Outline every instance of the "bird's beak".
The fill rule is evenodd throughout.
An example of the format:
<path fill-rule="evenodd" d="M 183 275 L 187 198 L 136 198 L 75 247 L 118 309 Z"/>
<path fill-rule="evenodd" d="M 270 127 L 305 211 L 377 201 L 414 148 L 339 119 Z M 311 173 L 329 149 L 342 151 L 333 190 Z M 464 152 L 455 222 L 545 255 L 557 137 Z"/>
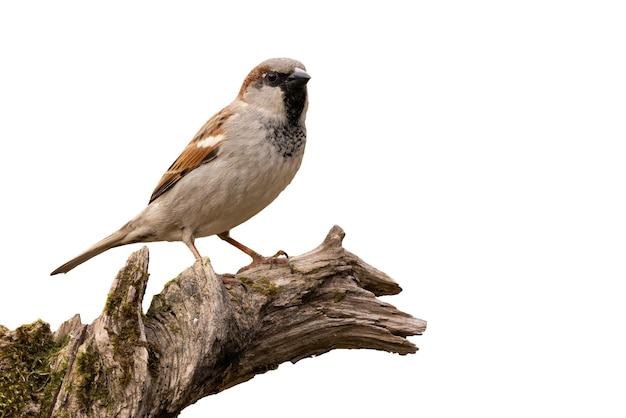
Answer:
<path fill-rule="evenodd" d="M 305 86 L 310 79 L 310 75 L 301 69 L 296 67 L 294 71 L 287 79 L 287 86 L 291 88 L 300 88 Z"/>

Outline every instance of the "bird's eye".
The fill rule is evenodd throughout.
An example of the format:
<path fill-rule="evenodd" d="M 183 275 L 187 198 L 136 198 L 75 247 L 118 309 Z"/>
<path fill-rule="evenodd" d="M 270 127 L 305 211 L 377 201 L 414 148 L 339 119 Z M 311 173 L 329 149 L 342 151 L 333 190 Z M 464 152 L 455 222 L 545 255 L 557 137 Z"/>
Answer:
<path fill-rule="evenodd" d="M 278 76 L 276 72 L 272 71 L 270 71 L 265 74 L 265 76 L 266 80 L 270 83 L 276 83 L 277 79 L 278 81 Z"/>

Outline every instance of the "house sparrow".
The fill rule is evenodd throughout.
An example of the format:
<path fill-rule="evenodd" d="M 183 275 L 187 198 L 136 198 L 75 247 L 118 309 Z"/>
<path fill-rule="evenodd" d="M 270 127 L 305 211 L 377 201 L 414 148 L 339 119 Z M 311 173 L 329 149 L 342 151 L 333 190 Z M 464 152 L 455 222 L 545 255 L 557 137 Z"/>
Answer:
<path fill-rule="evenodd" d="M 252 70 L 245 79 L 236 99 L 207 121 L 163 176 L 152 194 L 148 206 L 127 224 L 83 253 L 56 269 L 50 274 L 66 273 L 82 263 L 111 248 L 132 243 L 162 241 L 183 241 L 197 259 L 202 259 L 194 243 L 195 238 L 216 235 L 252 257 L 251 266 L 270 259 L 264 257 L 230 237 L 229 230 L 246 221 L 270 204 L 291 181 L 301 165 L 306 141 L 305 118 L 308 106 L 307 83 L 310 79 L 303 64 L 293 59 L 278 58 L 265 61 Z"/>

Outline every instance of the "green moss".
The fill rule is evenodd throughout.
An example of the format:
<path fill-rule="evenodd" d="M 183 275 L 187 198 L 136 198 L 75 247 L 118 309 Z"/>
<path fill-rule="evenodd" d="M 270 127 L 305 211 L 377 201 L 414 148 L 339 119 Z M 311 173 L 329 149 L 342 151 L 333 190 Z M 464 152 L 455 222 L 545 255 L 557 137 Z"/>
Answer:
<path fill-rule="evenodd" d="M 104 311 L 106 315 L 111 316 L 112 316 L 122 303 L 122 297 L 119 295 L 115 294 L 109 294 L 106 302 Z"/>
<path fill-rule="evenodd" d="M 65 370 L 62 366 L 57 372 L 51 369 L 50 364 L 61 348 L 61 344 L 54 341 L 49 324 L 39 320 L 31 324 L 24 325 L 11 332 L 3 326 L 0 330 L 0 409 L 3 417 L 24 417 L 47 416 L 52 397 L 60 385 Z M 38 404 L 43 408 L 29 408 Z"/>
<path fill-rule="evenodd" d="M 114 322 L 119 324 L 120 329 L 113 332 L 109 329 L 109 335 L 112 347 L 113 357 L 116 362 L 119 366 L 119 373 L 116 374 L 117 383 L 125 388 L 132 380 L 134 375 L 134 357 L 135 351 L 138 346 L 145 346 L 145 342 L 141 341 L 141 333 L 137 321 L 138 315 L 143 315 L 136 303 L 127 301 L 127 299 L 132 287 L 134 290 L 135 297 L 145 290 L 141 286 L 145 277 L 137 283 L 130 280 L 131 277 L 135 277 L 139 272 L 139 265 L 134 265 L 131 271 L 126 271 L 120 275 L 120 281 L 112 292 L 108 295 L 105 307 L 105 314 L 113 318 Z"/>
<path fill-rule="evenodd" d="M 160 361 L 159 359 L 161 355 L 161 351 L 159 347 L 156 343 L 148 343 L 148 370 L 152 378 L 156 380 L 160 374 Z"/>
<path fill-rule="evenodd" d="M 136 323 L 130 322 L 131 321 L 124 323 L 119 334 L 110 334 L 114 357 L 121 369 L 121 374 L 119 378 L 119 382 L 124 388 L 132 380 L 134 368 L 134 351 L 138 345 L 143 345 L 144 343 L 140 341 L 140 332 Z"/>
<path fill-rule="evenodd" d="M 254 282 L 252 278 L 245 276 L 237 276 L 238 279 L 245 285 L 249 286 L 253 284 Z"/>
<path fill-rule="evenodd" d="M 149 313 L 172 313 L 173 311 L 172 306 L 166 302 L 165 297 L 163 297 L 161 293 L 157 295 L 154 295 L 149 311 Z"/>
<path fill-rule="evenodd" d="M 243 276 L 238 278 L 249 288 L 253 291 L 259 293 L 263 294 L 269 297 L 275 296 L 283 290 L 283 286 L 277 286 L 274 282 L 270 281 L 267 277 L 263 276 L 255 280 L 248 277 Z"/>
<path fill-rule="evenodd" d="M 273 282 L 266 277 L 262 277 L 257 280 L 253 282 L 250 286 L 253 291 L 264 294 L 265 296 L 270 297 L 274 296 L 283 291 L 283 286 L 278 286 Z"/>
<path fill-rule="evenodd" d="M 119 383 L 122 387 L 126 387 L 132 380 L 134 371 L 134 356 L 137 346 L 145 346 L 145 342 L 141 341 L 141 332 L 137 320 L 138 313 L 136 307 L 132 304 L 123 304 L 116 314 L 119 319 L 118 323 L 120 327 L 118 333 L 109 332 L 109 335 L 113 351 L 113 356 L 120 368 Z"/>
<path fill-rule="evenodd" d="M 87 346 L 86 350 L 78 354 L 76 358 L 76 370 L 80 375 L 77 381 L 78 386 L 75 391 L 80 408 L 84 412 L 88 410 L 95 400 L 104 406 L 108 406 L 110 402 L 110 394 L 106 382 L 106 371 L 101 363 L 99 353 L 91 346 Z"/>
<path fill-rule="evenodd" d="M 41 402 L 41 411 L 44 412 L 48 411 L 52 408 L 52 404 L 53 398 L 60 388 L 67 370 L 68 365 L 67 361 L 63 360 L 60 365 L 56 371 L 52 371 L 50 376 L 50 380 L 44 389 L 44 394 L 43 398 Z"/>

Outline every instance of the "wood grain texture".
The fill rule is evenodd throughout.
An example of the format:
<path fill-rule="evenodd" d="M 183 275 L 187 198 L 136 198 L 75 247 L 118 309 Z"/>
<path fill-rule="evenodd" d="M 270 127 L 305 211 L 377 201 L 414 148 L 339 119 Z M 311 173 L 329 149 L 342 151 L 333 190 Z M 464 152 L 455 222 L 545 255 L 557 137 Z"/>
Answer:
<path fill-rule="evenodd" d="M 166 285 L 162 292 L 154 297 L 148 312 L 144 314 L 141 307 L 148 277 L 148 251 L 146 247 L 132 254 L 113 282 L 103 314 L 87 326 L 76 316 L 62 325 L 50 338 L 56 351 L 49 355 L 49 374 L 58 378 L 49 380 L 47 388 L 26 407 L 37 416 L 60 417 L 174 417 L 187 406 L 208 395 L 219 392 L 279 366 L 282 362 L 292 362 L 340 348 L 367 348 L 402 354 L 416 353 L 417 347 L 405 337 L 425 332 L 426 323 L 380 300 L 376 296 L 397 294 L 402 290 L 396 282 L 342 247 L 344 232 L 335 225 L 320 246 L 305 254 L 290 258 L 290 264 L 259 265 L 233 277 L 222 277 L 213 271 L 208 259 L 198 261 Z M 2 328 L 3 340 L 10 341 L 12 331 Z"/>

